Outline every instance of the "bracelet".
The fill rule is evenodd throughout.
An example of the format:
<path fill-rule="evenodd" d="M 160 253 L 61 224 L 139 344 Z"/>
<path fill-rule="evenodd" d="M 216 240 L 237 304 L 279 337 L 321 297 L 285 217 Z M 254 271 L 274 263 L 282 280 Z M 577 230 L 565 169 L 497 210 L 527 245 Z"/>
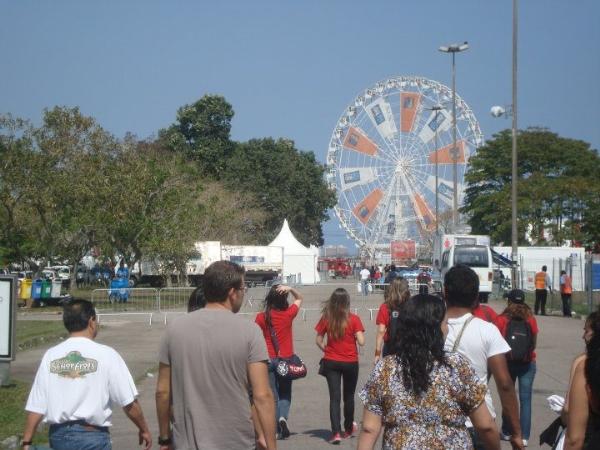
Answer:
<path fill-rule="evenodd" d="M 30 446 L 34 443 L 31 440 L 29 441 L 22 441 L 21 444 L 22 447 L 29 446 Z"/>
<path fill-rule="evenodd" d="M 162 438 L 164 437 L 159 436 L 158 440 L 158 444 L 162 446 L 171 445 L 172 443 L 172 441 L 170 437 Z"/>

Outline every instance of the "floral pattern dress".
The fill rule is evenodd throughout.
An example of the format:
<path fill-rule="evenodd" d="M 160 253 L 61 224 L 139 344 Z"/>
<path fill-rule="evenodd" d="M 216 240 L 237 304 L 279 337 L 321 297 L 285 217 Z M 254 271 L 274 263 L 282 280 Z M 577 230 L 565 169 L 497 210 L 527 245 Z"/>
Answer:
<path fill-rule="evenodd" d="M 418 398 L 406 390 L 402 381 L 401 367 L 394 356 L 388 356 L 378 362 L 359 395 L 365 406 L 371 413 L 381 416 L 384 429 L 383 450 L 402 449 L 427 449 L 431 450 L 472 449 L 472 442 L 465 425 L 466 416 L 484 401 L 487 386 L 478 380 L 467 359 L 457 353 L 446 353 L 446 365 L 435 362 L 430 375 L 430 388 Z"/>

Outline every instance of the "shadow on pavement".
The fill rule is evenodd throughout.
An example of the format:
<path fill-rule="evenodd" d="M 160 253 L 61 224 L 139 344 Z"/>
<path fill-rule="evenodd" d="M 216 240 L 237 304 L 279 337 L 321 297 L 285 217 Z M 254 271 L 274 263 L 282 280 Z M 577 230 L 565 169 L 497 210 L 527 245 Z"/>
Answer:
<path fill-rule="evenodd" d="M 319 438 L 324 440 L 328 440 L 331 436 L 331 430 L 327 429 L 312 429 L 314 430 L 309 430 L 305 431 L 301 434 L 307 435 L 311 437 Z"/>

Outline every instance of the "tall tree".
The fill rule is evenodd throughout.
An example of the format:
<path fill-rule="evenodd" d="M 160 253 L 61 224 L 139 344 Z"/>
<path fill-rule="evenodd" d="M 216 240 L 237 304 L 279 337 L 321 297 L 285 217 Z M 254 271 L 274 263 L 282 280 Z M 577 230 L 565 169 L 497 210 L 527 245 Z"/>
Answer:
<path fill-rule="evenodd" d="M 260 206 L 267 211 L 263 240 L 267 241 L 273 238 L 286 217 L 293 231 L 301 242 L 306 245 L 312 244 L 321 245 L 323 241 L 321 223 L 327 219 L 327 212 L 335 203 L 335 195 L 328 187 L 324 180 L 324 167 L 317 162 L 313 153 L 297 151 L 292 140 L 267 138 L 263 139 L 254 139 L 238 145 L 234 154 L 229 162 L 228 170 L 224 175 L 227 185 L 232 189 L 241 189 L 253 192 Z"/>
<path fill-rule="evenodd" d="M 34 175 L 32 160 L 33 150 L 32 126 L 27 122 L 9 115 L 0 115 L 0 265 L 5 266 L 13 262 L 23 263 L 36 253 L 36 241 L 33 236 L 33 224 L 35 219 L 26 206 L 29 179 Z"/>
<path fill-rule="evenodd" d="M 231 121 L 234 115 L 233 107 L 222 96 L 216 95 L 206 95 L 192 105 L 185 105 L 178 109 L 176 121 L 171 127 L 159 133 L 160 139 L 173 150 L 184 154 L 188 159 L 197 161 L 203 172 L 208 175 L 218 177 L 223 173 L 227 161 L 233 150 L 234 146 L 230 139 Z"/>
<path fill-rule="evenodd" d="M 592 217 L 597 207 L 588 192 L 598 192 L 600 184 L 596 174 L 600 168 L 600 158 L 597 153 L 589 144 L 579 140 L 564 138 L 543 128 L 530 128 L 518 134 L 518 229 L 519 243 L 533 242 L 539 245 L 550 244 L 560 244 L 567 239 L 583 240 L 588 244 L 599 241 L 600 233 L 592 232 L 586 218 Z M 465 178 L 467 185 L 463 210 L 467 215 L 474 233 L 490 234 L 494 242 L 510 242 L 511 232 L 511 130 L 505 130 L 493 136 L 470 160 L 470 166 Z M 550 241 L 546 241 L 547 231 L 552 235 Z"/>

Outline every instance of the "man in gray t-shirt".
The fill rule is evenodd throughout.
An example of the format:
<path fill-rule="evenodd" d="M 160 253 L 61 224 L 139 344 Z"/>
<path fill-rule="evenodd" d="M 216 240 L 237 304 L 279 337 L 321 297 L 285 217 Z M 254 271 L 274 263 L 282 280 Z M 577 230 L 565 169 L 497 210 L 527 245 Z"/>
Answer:
<path fill-rule="evenodd" d="M 160 366 L 157 387 L 157 407 L 160 433 L 159 442 L 161 450 L 182 449 L 253 449 L 256 445 L 251 413 L 249 394 L 251 389 L 257 418 L 263 432 L 267 449 L 276 449 L 274 400 L 269 385 L 267 367 L 268 356 L 263 334 L 256 324 L 235 314 L 242 305 L 244 293 L 244 269 L 228 260 L 212 263 L 205 271 L 203 283 L 207 304 L 205 308 L 181 317 L 171 323 L 162 339 L 159 357 Z M 169 405 L 172 401 L 172 434 L 169 428 Z"/>

